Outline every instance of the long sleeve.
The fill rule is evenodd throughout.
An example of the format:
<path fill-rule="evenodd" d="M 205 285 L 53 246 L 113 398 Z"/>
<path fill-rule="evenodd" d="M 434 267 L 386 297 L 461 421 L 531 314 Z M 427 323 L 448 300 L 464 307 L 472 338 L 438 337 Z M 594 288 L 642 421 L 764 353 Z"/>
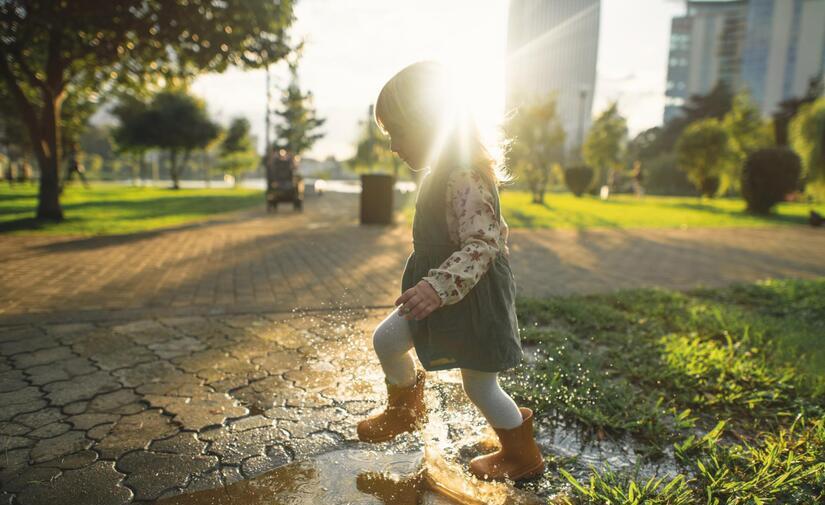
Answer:
<path fill-rule="evenodd" d="M 442 306 L 457 303 L 473 288 L 488 269 L 498 252 L 501 238 L 501 222 L 496 219 L 494 196 L 476 172 L 464 169 L 458 169 L 450 175 L 447 183 L 448 213 L 452 212 L 460 249 L 454 252 L 437 268 L 430 269 L 427 276 L 423 278 L 431 284 L 442 300 Z"/>

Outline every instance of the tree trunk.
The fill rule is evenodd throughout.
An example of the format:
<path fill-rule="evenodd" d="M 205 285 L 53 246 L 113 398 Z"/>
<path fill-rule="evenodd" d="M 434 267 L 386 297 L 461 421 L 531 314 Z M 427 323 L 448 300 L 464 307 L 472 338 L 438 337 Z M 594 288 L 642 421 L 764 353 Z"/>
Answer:
<path fill-rule="evenodd" d="M 177 154 L 178 154 L 176 149 L 170 149 L 169 154 L 170 172 L 170 176 L 172 179 L 173 184 L 172 189 L 176 190 L 180 189 L 179 182 L 179 176 L 177 162 Z"/>
<path fill-rule="evenodd" d="M 60 187 L 60 177 L 59 170 L 61 158 L 60 145 L 60 133 L 58 121 L 60 116 L 61 98 L 48 95 L 44 91 L 43 96 L 44 102 L 40 138 L 34 139 L 35 149 L 41 173 L 37 213 L 37 219 L 63 220 L 63 212 L 59 201 Z"/>

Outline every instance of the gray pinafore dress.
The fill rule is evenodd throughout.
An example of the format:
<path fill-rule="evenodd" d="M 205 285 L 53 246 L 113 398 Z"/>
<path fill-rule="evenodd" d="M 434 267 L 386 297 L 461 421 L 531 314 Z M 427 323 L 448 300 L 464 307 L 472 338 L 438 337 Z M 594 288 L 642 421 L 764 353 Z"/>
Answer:
<path fill-rule="evenodd" d="M 515 305 L 515 282 L 507 256 L 500 250 L 490 267 L 465 297 L 455 304 L 445 305 L 435 310 L 425 319 L 408 321 L 418 357 L 425 369 L 429 371 L 462 368 L 488 372 L 499 372 L 518 365 L 523 355 L 520 342 Z M 450 169 L 445 170 L 431 170 L 422 179 L 416 200 L 413 227 L 413 251 L 407 260 L 402 279 L 402 293 L 417 284 L 433 268 L 437 268 L 454 252 L 460 249 L 460 245 L 451 241 L 447 226 L 446 184 Z M 492 188 L 495 199 L 496 220 L 500 220 L 500 205 L 497 188 Z"/>

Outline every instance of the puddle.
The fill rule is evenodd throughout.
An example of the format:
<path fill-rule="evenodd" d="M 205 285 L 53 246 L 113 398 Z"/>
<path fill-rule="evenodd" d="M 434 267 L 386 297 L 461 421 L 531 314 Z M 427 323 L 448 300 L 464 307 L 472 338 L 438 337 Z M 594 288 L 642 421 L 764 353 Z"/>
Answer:
<path fill-rule="evenodd" d="M 545 502 L 535 496 L 501 483 L 480 482 L 464 474 L 456 465 L 445 460 L 437 450 L 402 454 L 388 454 L 372 450 L 346 449 L 322 454 L 309 460 L 290 464 L 248 480 L 240 481 L 225 487 L 181 495 L 157 501 L 157 505 L 305 505 L 330 504 L 372 505 L 376 504 L 409 505 L 425 504 L 436 505 L 464 504 L 471 505 L 537 505 Z"/>

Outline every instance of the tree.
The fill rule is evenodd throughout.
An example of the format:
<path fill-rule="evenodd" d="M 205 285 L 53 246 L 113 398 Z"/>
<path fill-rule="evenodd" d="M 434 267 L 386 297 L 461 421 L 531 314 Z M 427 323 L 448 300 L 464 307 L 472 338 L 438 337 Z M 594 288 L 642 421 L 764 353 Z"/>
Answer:
<path fill-rule="evenodd" d="M 186 165 L 193 150 L 204 148 L 220 134 L 220 127 L 209 118 L 203 101 L 189 94 L 183 89 L 165 91 L 157 94 L 146 110 L 143 122 L 147 136 L 145 140 L 150 146 L 168 150 L 170 175 L 173 181 L 173 189 L 179 189 L 179 180 L 182 170 Z"/>
<path fill-rule="evenodd" d="M 739 185 L 742 167 L 749 155 L 759 149 L 770 146 L 772 142 L 769 126 L 762 119 L 759 109 L 752 101 L 749 94 L 745 92 L 740 92 L 734 97 L 731 109 L 723 118 L 721 123 L 729 135 L 731 151 L 731 159 L 728 168 L 728 179 L 734 185 Z"/>
<path fill-rule="evenodd" d="M 713 197 L 720 189 L 720 183 L 723 189 L 728 182 L 725 177 L 724 172 L 726 164 L 730 162 L 731 152 L 729 136 L 725 129 L 717 119 L 709 118 L 694 122 L 686 128 L 680 137 L 676 145 L 677 159 L 679 166 L 687 175 L 690 181 L 701 191 L 702 195 Z"/>
<path fill-rule="evenodd" d="M 151 125 L 147 113 L 148 105 L 137 98 L 130 95 L 123 95 L 111 112 L 118 121 L 118 126 L 114 128 L 112 136 L 117 146 L 117 150 L 121 153 L 131 154 L 137 161 L 137 171 L 141 174 L 145 173 L 145 153 L 151 147 L 152 139 Z M 132 171 L 134 177 L 134 167 Z"/>
<path fill-rule="evenodd" d="M 280 122 L 276 126 L 276 137 L 273 147 L 278 150 L 283 149 L 294 156 L 299 156 L 308 149 L 318 140 L 325 135 L 318 130 L 325 123 L 325 119 L 319 118 L 313 104 L 313 96 L 311 92 L 304 93 L 300 88 L 297 71 L 297 60 L 289 64 L 291 77 L 288 87 L 284 90 L 281 101 L 282 107 L 274 112 L 281 118 Z"/>
<path fill-rule="evenodd" d="M 729 112 L 732 106 L 733 98 L 731 90 L 724 81 L 719 81 L 710 92 L 704 95 L 692 95 L 682 109 L 682 114 L 672 119 L 662 129 L 657 138 L 655 149 L 656 155 L 671 152 L 682 133 L 687 126 L 698 120 L 709 118 L 714 118 L 720 120 Z"/>
<path fill-rule="evenodd" d="M 389 137 L 382 132 L 373 118 L 373 107 L 371 104 L 365 119 L 359 122 L 361 132 L 357 142 L 355 155 L 349 161 L 349 165 L 357 171 L 372 172 L 376 166 L 390 164 L 393 169 L 394 176 L 397 180 L 400 162 L 391 150 Z"/>
<path fill-rule="evenodd" d="M 791 122 L 789 130 L 792 146 L 799 155 L 802 161 L 804 180 L 809 191 L 821 197 L 825 195 L 825 96 L 812 103 L 802 106 L 796 116 Z"/>
<path fill-rule="evenodd" d="M 626 147 L 628 133 L 626 119 L 620 115 L 616 102 L 612 102 L 608 107 L 594 122 L 590 129 L 583 145 L 582 152 L 585 162 L 596 169 L 591 185 L 598 187 L 604 183 L 605 179 L 611 181 L 609 174 L 621 169 L 624 162 L 624 151 Z"/>
<path fill-rule="evenodd" d="M 290 52 L 284 32 L 293 21 L 293 0 L 285 0 L 171 1 L 121 0 L 109 2 L 89 0 L 5 0 L 0 3 L 0 74 L 28 132 L 41 172 L 37 214 L 39 218 L 62 219 L 63 212 L 59 202 L 59 169 L 62 153 L 61 124 L 73 122 L 75 115 L 64 110 L 64 104 L 74 103 L 79 110 L 118 88 L 142 88 L 162 78 L 183 78 L 202 71 L 222 71 L 231 65 L 254 67 L 277 61 Z"/>
<path fill-rule="evenodd" d="M 562 162 L 565 137 L 565 133 L 557 114 L 556 97 L 550 94 L 542 100 L 529 102 L 519 108 L 517 112 L 506 120 L 504 126 L 504 133 L 510 144 L 506 152 L 506 162 L 512 173 L 525 178 L 533 196 L 533 203 L 544 204 L 544 194 L 549 181 L 553 164 Z"/>
<path fill-rule="evenodd" d="M 801 107 L 815 101 L 822 95 L 825 90 L 825 82 L 823 82 L 823 78 L 819 76 L 810 79 L 806 93 L 800 98 L 790 98 L 781 102 L 778 109 L 773 115 L 773 122 L 775 141 L 778 146 L 785 146 L 789 145 L 789 125 Z"/>
<path fill-rule="evenodd" d="M 224 138 L 219 147 L 220 159 L 219 166 L 224 173 L 228 173 L 234 176 L 236 182 L 243 173 L 253 170 L 257 167 L 260 161 L 253 145 L 249 134 L 250 130 L 250 123 L 245 117 L 237 117 L 231 121 Z"/>

